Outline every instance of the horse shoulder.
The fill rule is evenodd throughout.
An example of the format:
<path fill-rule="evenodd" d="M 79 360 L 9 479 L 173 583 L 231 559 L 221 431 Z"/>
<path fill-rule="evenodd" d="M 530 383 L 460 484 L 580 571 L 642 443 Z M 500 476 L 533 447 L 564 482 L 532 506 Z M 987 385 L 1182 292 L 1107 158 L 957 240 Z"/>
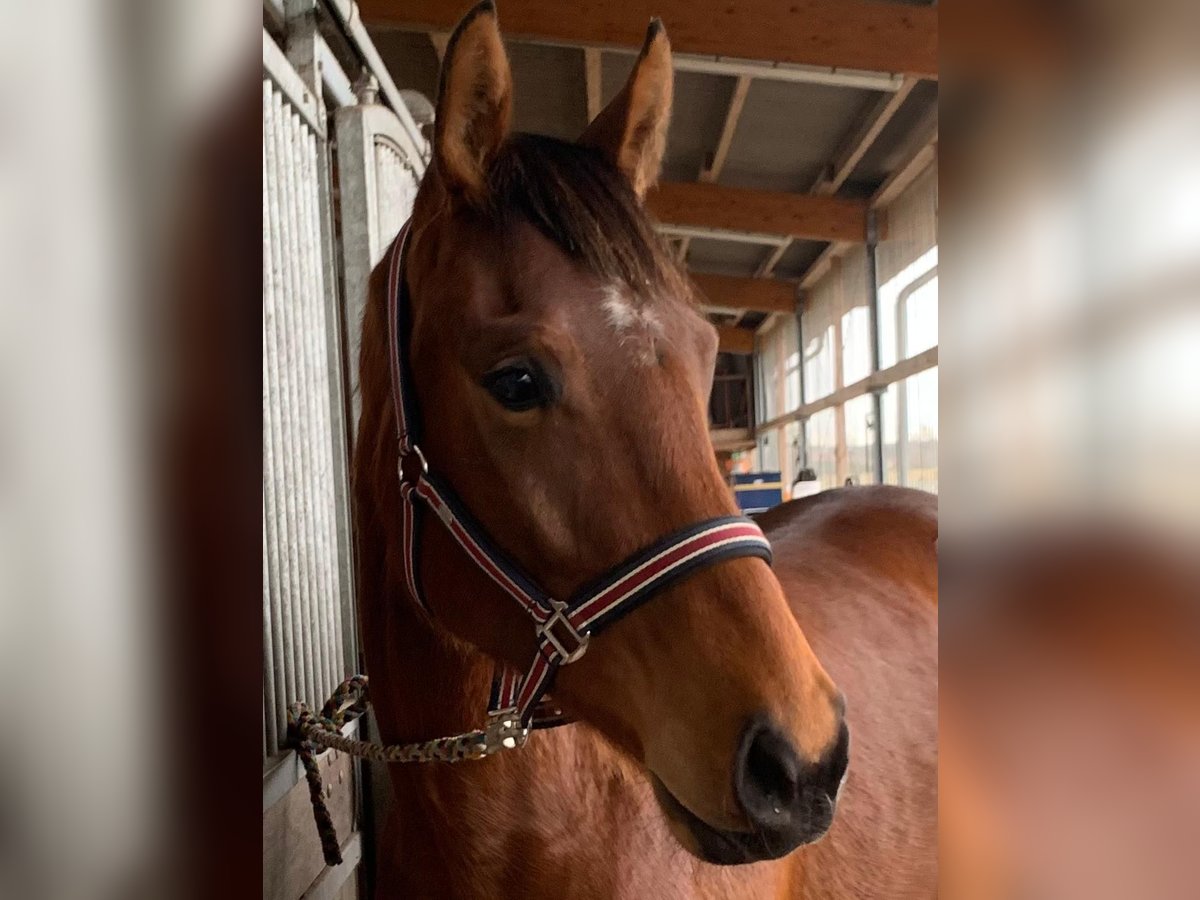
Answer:
<path fill-rule="evenodd" d="M 823 841 L 794 855 L 794 896 L 812 900 L 848 896 L 912 896 L 914 885 L 936 886 L 935 833 L 937 810 L 937 536 L 936 497 L 919 491 L 883 486 L 838 489 L 777 507 L 758 519 L 774 547 L 774 569 L 809 642 L 847 698 L 847 718 L 852 733 L 850 773 L 833 827 Z"/>

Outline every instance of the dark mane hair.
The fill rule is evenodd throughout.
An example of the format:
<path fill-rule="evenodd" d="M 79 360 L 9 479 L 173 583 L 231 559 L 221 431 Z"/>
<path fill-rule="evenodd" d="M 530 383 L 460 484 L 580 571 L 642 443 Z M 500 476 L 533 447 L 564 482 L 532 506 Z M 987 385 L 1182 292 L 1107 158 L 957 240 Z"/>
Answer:
<path fill-rule="evenodd" d="M 490 208 L 485 212 L 503 229 L 518 219 L 527 220 L 572 258 L 597 275 L 623 283 L 636 293 L 681 281 L 681 273 L 627 181 L 595 149 L 544 136 L 516 132 L 502 146 L 489 174 Z"/>

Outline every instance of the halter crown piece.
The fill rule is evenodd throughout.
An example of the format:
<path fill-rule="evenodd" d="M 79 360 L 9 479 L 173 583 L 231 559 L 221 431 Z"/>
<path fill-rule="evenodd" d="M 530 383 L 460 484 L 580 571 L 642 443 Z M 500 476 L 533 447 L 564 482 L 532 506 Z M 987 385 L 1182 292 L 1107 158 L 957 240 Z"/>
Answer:
<path fill-rule="evenodd" d="M 544 698 L 559 667 L 575 662 L 585 654 L 590 636 L 619 619 L 661 590 L 699 568 L 737 557 L 757 557 L 771 562 L 771 547 L 756 523 L 741 515 L 708 519 L 668 535 L 637 552 L 565 600 L 555 599 L 497 547 L 447 483 L 431 472 L 418 443 L 419 423 L 405 349 L 408 343 L 411 309 L 404 269 L 411 220 L 404 225 L 391 248 L 389 268 L 389 339 L 392 390 L 397 422 L 398 471 L 403 501 L 404 567 L 408 591 L 431 616 L 418 574 L 419 531 L 421 526 L 421 506 L 430 509 L 473 561 L 530 616 L 537 638 L 537 653 L 524 677 L 504 665 L 497 670 L 489 710 L 492 721 L 509 726 L 514 718 L 520 725 L 518 739 L 523 740 L 527 728 L 563 724 L 562 712 Z"/>

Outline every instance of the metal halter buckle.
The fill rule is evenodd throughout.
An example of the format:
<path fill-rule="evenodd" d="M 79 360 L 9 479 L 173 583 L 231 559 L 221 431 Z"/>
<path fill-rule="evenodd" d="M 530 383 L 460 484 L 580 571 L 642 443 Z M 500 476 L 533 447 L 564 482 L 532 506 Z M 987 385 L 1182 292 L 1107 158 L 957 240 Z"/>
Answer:
<path fill-rule="evenodd" d="M 418 445 L 414 444 L 405 447 L 402 442 L 399 449 L 397 468 L 399 480 L 403 484 L 416 485 L 424 475 L 428 473 L 428 464 Z"/>
<path fill-rule="evenodd" d="M 539 637 L 544 637 L 561 658 L 561 664 L 565 665 L 575 662 L 586 653 L 590 636 L 588 632 L 581 634 L 566 615 L 567 603 L 551 599 L 550 601 L 553 611 L 550 617 L 536 628 Z"/>

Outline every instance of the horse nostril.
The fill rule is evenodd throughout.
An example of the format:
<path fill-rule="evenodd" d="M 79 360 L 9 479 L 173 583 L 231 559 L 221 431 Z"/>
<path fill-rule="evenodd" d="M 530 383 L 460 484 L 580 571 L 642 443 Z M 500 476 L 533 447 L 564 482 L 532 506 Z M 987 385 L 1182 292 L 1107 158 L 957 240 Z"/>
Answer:
<path fill-rule="evenodd" d="M 799 758 L 790 741 L 773 726 L 758 718 L 744 732 L 735 779 L 736 796 L 748 818 L 757 826 L 775 826 L 789 819 L 798 798 L 798 782 L 801 766 Z"/>

